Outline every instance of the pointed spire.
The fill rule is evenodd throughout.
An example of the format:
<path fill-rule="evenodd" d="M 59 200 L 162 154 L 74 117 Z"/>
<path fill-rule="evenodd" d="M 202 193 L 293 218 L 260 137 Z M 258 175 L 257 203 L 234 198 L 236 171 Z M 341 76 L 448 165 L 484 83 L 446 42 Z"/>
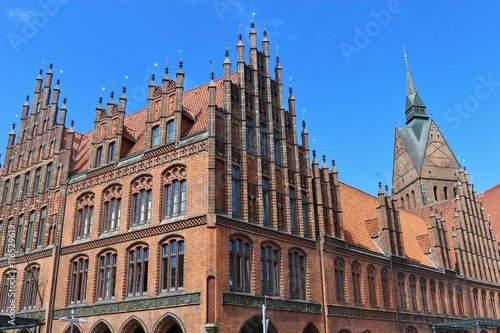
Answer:
<path fill-rule="evenodd" d="M 415 118 L 427 119 L 429 118 L 426 112 L 426 107 L 420 97 L 413 80 L 408 64 L 407 55 L 403 44 L 404 57 L 406 66 L 407 81 L 406 102 L 406 109 L 405 107 L 406 115 L 406 125 Z"/>
<path fill-rule="evenodd" d="M 164 74 L 163 80 L 169 81 L 170 80 L 168 75 L 169 73 L 169 59 L 167 55 L 166 60 L 166 66 L 164 70 L 165 76 Z"/>

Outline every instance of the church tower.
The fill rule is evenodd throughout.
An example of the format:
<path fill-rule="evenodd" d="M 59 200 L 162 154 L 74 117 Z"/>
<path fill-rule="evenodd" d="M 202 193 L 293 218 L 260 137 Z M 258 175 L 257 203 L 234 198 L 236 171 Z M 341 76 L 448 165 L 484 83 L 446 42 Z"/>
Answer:
<path fill-rule="evenodd" d="M 445 200 L 452 199 L 455 195 L 455 184 L 458 179 L 459 163 L 450 148 L 435 122 L 428 116 L 425 106 L 416 88 L 408 65 L 406 53 L 405 54 L 407 81 L 406 104 L 405 112 L 407 128 L 396 128 L 393 171 L 393 188 L 400 207 L 408 210 Z"/>

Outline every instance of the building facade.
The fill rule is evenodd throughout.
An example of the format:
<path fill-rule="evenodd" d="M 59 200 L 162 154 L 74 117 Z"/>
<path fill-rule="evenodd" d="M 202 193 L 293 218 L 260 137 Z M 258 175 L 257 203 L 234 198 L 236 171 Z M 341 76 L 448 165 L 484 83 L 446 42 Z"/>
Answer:
<path fill-rule="evenodd" d="M 53 87 L 52 63 L 42 80 L 42 70 L 37 78 L 31 106 L 28 97 L 22 107 L 20 128 L 9 133 L 5 161 L 0 180 L 1 280 L 0 315 L 40 320 L 39 332 L 64 332 L 121 333 L 262 332 L 262 304 L 267 308 L 268 332 L 342 333 L 373 332 L 431 332 L 431 324 L 481 317 L 495 319 L 500 315 L 500 271 L 497 242 L 479 199 L 438 128 L 428 115 L 407 67 L 407 128 L 396 128 L 393 191 L 380 185 L 377 198 L 340 182 L 334 160 L 330 166 L 310 148 L 305 121 L 299 135 L 293 91 L 285 94 L 279 57 L 272 64 L 266 31 L 258 50 L 257 33 L 252 23 L 247 58 L 241 33 L 236 47 L 237 61 L 234 69 L 226 49 L 222 78 L 216 80 L 213 73 L 208 84 L 185 92 L 182 61 L 173 80 L 167 68 L 159 86 L 152 74 L 146 109 L 128 111 L 125 86 L 116 102 L 114 91 L 105 105 L 101 97 L 95 110 L 93 131 L 81 134 L 66 125 L 66 100 L 59 106 L 59 79 Z M 59 319 L 73 315 L 87 321 L 73 325 Z"/>

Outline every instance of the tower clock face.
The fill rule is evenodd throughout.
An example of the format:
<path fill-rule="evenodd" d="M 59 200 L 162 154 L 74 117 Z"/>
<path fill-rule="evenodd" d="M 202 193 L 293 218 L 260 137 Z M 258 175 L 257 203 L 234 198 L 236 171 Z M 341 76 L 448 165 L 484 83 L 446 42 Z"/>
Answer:
<path fill-rule="evenodd" d="M 435 166 L 442 167 L 447 167 L 451 162 L 452 161 L 449 150 L 442 142 L 435 141 L 431 143 L 430 143 L 428 148 L 429 154 L 428 156 L 430 160 Z"/>

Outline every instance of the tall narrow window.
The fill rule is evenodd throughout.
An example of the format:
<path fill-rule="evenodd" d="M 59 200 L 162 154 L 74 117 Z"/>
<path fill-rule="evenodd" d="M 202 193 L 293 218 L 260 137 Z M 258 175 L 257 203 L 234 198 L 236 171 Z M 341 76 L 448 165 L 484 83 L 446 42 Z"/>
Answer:
<path fill-rule="evenodd" d="M 446 186 L 445 185 L 443 189 L 444 195 L 444 199 L 447 200 L 448 198 L 448 190 Z"/>
<path fill-rule="evenodd" d="M 376 295 L 375 274 L 375 268 L 371 265 L 370 264 L 367 268 L 367 281 L 369 297 L 370 305 L 373 307 L 377 306 Z"/>
<path fill-rule="evenodd" d="M 35 220 L 35 211 L 31 211 L 29 215 L 29 217 L 26 235 L 26 239 L 25 244 L 26 242 L 25 249 L 26 251 L 30 250 L 33 236 L 33 232 Z"/>
<path fill-rule="evenodd" d="M 15 245 L 15 251 L 18 252 L 21 248 L 22 237 L 22 233 L 24 225 L 24 215 L 20 215 L 18 221 L 16 236 Z"/>
<path fill-rule="evenodd" d="M 23 309 L 32 309 L 36 308 L 38 295 L 38 281 L 40 273 L 40 268 L 37 266 L 30 266 L 25 272 L 25 279 L 23 291 L 22 306 Z"/>
<path fill-rule="evenodd" d="M 237 238 L 229 240 L 230 272 L 230 291 L 250 292 L 250 244 L 244 239 Z"/>
<path fill-rule="evenodd" d="M 240 216 L 241 212 L 241 185 L 240 172 L 240 168 L 236 166 L 232 166 L 232 214 L 236 216 Z"/>
<path fill-rule="evenodd" d="M 129 251 L 128 289 L 128 296 L 138 296 L 147 294 L 148 284 L 148 272 L 149 250 L 147 247 L 143 247 L 139 246 Z"/>
<path fill-rule="evenodd" d="M 157 147 L 159 144 L 160 131 L 160 127 L 157 125 L 152 128 L 152 134 L 151 143 L 151 147 Z"/>
<path fill-rule="evenodd" d="M 480 317 L 479 303 L 479 299 L 478 290 L 474 288 L 473 291 L 474 310 L 475 311 L 474 314 L 476 317 Z"/>
<path fill-rule="evenodd" d="M 273 134 L 274 150 L 274 155 L 275 163 L 277 164 L 281 164 L 281 151 L 280 142 L 279 131 L 277 130 L 275 130 Z"/>
<path fill-rule="evenodd" d="M 455 308 L 454 300 L 453 285 L 450 283 L 448 283 L 448 297 L 450 305 L 450 310 L 452 315 L 454 316 L 456 315 Z"/>
<path fill-rule="evenodd" d="M 464 316 L 464 301 L 462 288 L 461 286 L 457 286 L 456 289 L 456 298 L 458 310 L 458 314 L 461 316 Z"/>
<path fill-rule="evenodd" d="M 261 124 L 260 129 L 260 154 L 263 159 L 267 159 L 268 156 L 267 151 L 267 128 L 265 124 Z"/>
<path fill-rule="evenodd" d="M 50 187 L 51 178 L 52 170 L 52 163 L 48 163 L 47 166 L 45 177 L 44 191 L 48 191 Z"/>
<path fill-rule="evenodd" d="M 113 186 L 104 193 L 104 215 L 102 231 L 103 233 L 115 231 L 119 230 L 120 223 L 121 217 L 121 210 L 122 202 L 121 198 L 122 194 L 122 186 Z"/>
<path fill-rule="evenodd" d="M 260 253 L 261 257 L 260 265 L 261 275 L 261 286 L 262 294 L 265 295 L 275 296 L 279 295 L 279 251 L 275 248 L 271 246 L 263 246 Z"/>
<path fill-rule="evenodd" d="M 303 223 L 304 233 L 304 237 L 308 237 L 310 236 L 309 223 L 309 214 L 308 209 L 307 194 L 306 192 L 302 192 L 301 196 L 302 202 L 302 213 Z"/>
<path fill-rule="evenodd" d="M 9 202 L 8 197 L 10 186 L 10 180 L 6 180 L 4 184 L 4 190 L 2 204 L 4 205 L 8 203 Z"/>
<path fill-rule="evenodd" d="M 399 304 L 401 309 L 407 309 L 406 295 L 406 291 L 405 278 L 404 274 L 400 273 L 399 273 L 397 277 L 398 277 L 398 286 L 399 300 Z"/>
<path fill-rule="evenodd" d="M 353 298 L 354 303 L 360 303 L 361 301 L 361 291 L 360 274 L 361 267 L 356 261 L 351 264 L 351 282 L 352 286 Z"/>
<path fill-rule="evenodd" d="M 420 280 L 420 289 L 422 302 L 423 310 L 426 312 L 428 312 L 429 308 L 428 310 L 427 293 L 427 287 L 425 278 L 421 277 Z"/>
<path fill-rule="evenodd" d="M 102 146 L 100 147 L 98 147 L 96 151 L 96 160 L 95 165 L 96 167 L 100 167 L 102 163 L 102 152 L 103 150 Z"/>
<path fill-rule="evenodd" d="M 442 307 L 442 312 L 443 314 L 447 314 L 446 297 L 445 298 L 446 293 L 445 286 L 443 282 L 441 280 L 439 283 L 439 287 L 440 299 Z"/>
<path fill-rule="evenodd" d="M 438 313 L 437 299 L 436 284 L 434 280 L 432 279 L 431 278 L 430 283 L 431 298 L 432 306 L 432 312 Z"/>
<path fill-rule="evenodd" d="M 17 271 L 11 270 L 4 274 L 1 298 L 0 308 L 0 312 L 9 312 L 11 305 L 16 303 L 15 298 L 16 294 L 11 291 L 11 286 L 16 284 L 17 278 Z"/>
<path fill-rule="evenodd" d="M 174 140 L 174 133 L 175 125 L 174 121 L 172 121 L 167 124 L 167 142 L 173 142 Z"/>
<path fill-rule="evenodd" d="M 34 195 L 38 194 L 39 187 L 40 183 L 41 173 L 41 167 L 40 167 L 36 169 L 35 174 L 34 184 L 33 193 Z"/>
<path fill-rule="evenodd" d="M 20 182 L 20 176 L 16 176 L 14 182 L 13 192 L 12 197 L 12 202 L 15 202 L 18 198 L 18 194 Z"/>
<path fill-rule="evenodd" d="M 134 182 L 132 188 L 133 193 L 132 196 L 132 226 L 142 225 L 150 222 L 151 218 L 152 200 L 152 184 L 153 186 L 152 178 L 144 176 Z"/>
<path fill-rule="evenodd" d="M 297 202 L 296 201 L 295 189 L 293 187 L 289 187 L 289 191 L 290 209 L 290 218 L 291 232 L 293 233 L 297 233 L 297 217 L 296 210 L 297 212 L 296 206 Z"/>
<path fill-rule="evenodd" d="M 186 206 L 186 167 L 175 167 L 167 171 L 164 175 L 164 196 L 165 200 L 164 205 L 164 218 L 176 217 L 185 214 Z"/>
<path fill-rule="evenodd" d="M 305 264 L 305 256 L 298 252 L 294 251 L 289 253 L 289 267 L 290 289 L 290 299 L 306 299 L 306 291 Z"/>
<path fill-rule="evenodd" d="M 43 240 L 46 216 L 47 212 L 47 208 L 45 207 L 44 206 L 41 210 L 39 224 L 38 223 L 37 242 L 37 248 L 41 248 L 43 244 Z"/>
<path fill-rule="evenodd" d="M 248 153 L 253 153 L 254 140 L 253 139 L 253 120 L 250 118 L 246 118 L 246 149 Z"/>
<path fill-rule="evenodd" d="M 78 208 L 77 215 L 77 222 L 76 239 L 80 239 L 90 237 L 92 229 L 93 220 L 94 204 L 94 194 L 85 194 L 79 198 L 77 204 Z"/>
<path fill-rule="evenodd" d="M 481 293 L 481 302 L 483 313 L 482 312 L 483 317 L 487 318 L 489 316 L 488 312 L 487 299 L 487 294 L 485 290 L 482 290 Z"/>
<path fill-rule="evenodd" d="M 381 271 L 381 279 L 382 293 L 383 303 L 386 307 L 390 306 L 389 287 L 389 276 L 388 272 L 384 267 Z"/>
<path fill-rule="evenodd" d="M 490 291 L 490 307 L 492 318 L 497 318 L 496 304 L 495 299 L 495 293 L 492 291 Z"/>
<path fill-rule="evenodd" d="M 114 162 L 115 158 L 115 146 L 116 146 L 115 142 L 111 142 L 108 147 L 108 163 L 110 163 Z"/>
<path fill-rule="evenodd" d="M 416 278 L 414 275 L 410 275 L 409 280 L 409 285 L 410 293 L 412 308 L 413 311 L 417 311 L 418 310 L 417 299 L 417 295 Z"/>
<path fill-rule="evenodd" d="M 5 235 L 9 237 L 5 239 L 4 240 L 4 248 L 3 255 L 5 256 L 10 254 L 13 249 L 13 244 L 15 247 L 15 244 L 9 243 L 8 238 L 10 238 L 11 239 L 15 237 L 15 231 L 14 220 L 15 219 L 11 218 L 8 221 L 7 230 Z"/>
<path fill-rule="evenodd" d="M 70 285 L 70 303 L 72 304 L 85 302 L 86 293 L 87 289 L 88 265 L 89 261 L 85 258 L 80 258 L 72 262 L 72 269 Z"/>
<path fill-rule="evenodd" d="M 433 187 L 434 197 L 434 198 L 437 203 L 438 199 L 437 186 L 435 186 Z"/>
<path fill-rule="evenodd" d="M 163 292 L 166 292 L 182 290 L 184 285 L 184 240 L 173 239 L 162 245 L 161 277 L 161 286 Z"/>
<path fill-rule="evenodd" d="M 99 259 L 98 287 L 97 291 L 98 295 L 98 300 L 109 300 L 115 297 L 116 274 L 117 260 L 117 254 L 112 252 L 107 252 L 100 256 Z"/>
<path fill-rule="evenodd" d="M 344 295 L 344 273 L 345 269 L 344 262 L 341 258 L 337 257 L 334 261 L 334 272 L 335 288 L 335 292 L 336 300 L 339 301 L 343 301 L 345 300 Z"/>
<path fill-rule="evenodd" d="M 24 200 L 27 196 L 29 187 L 30 179 L 30 172 L 27 172 L 25 175 L 24 184 L 22 193 L 22 197 Z"/>
<path fill-rule="evenodd" d="M 264 225 L 269 226 L 270 224 L 270 205 L 269 190 L 270 192 L 269 185 L 269 179 L 265 177 L 262 177 L 262 192 L 263 200 L 262 204 L 263 212 L 263 219 Z"/>

